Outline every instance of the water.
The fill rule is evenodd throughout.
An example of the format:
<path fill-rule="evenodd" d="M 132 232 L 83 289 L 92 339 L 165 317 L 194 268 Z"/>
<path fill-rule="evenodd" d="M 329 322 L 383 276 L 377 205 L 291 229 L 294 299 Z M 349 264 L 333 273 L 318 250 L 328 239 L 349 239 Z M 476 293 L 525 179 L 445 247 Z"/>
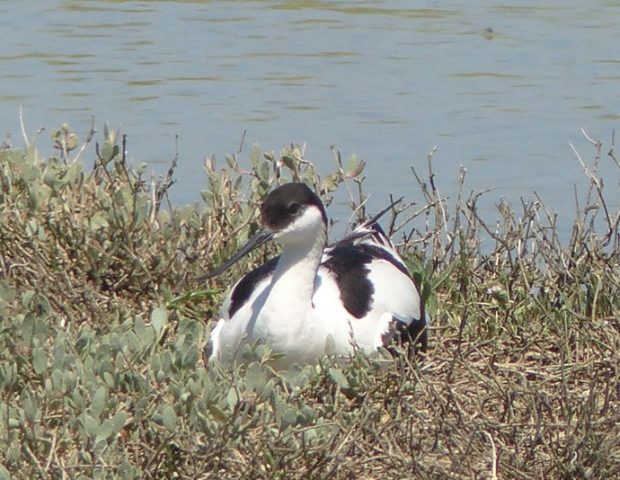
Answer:
<path fill-rule="evenodd" d="M 325 174 L 333 168 L 332 144 L 347 157 L 354 153 L 367 161 L 366 185 L 378 209 L 390 193 L 420 199 L 410 168 L 426 171 L 426 154 L 436 145 L 434 164 L 440 191 L 454 198 L 461 164 L 467 169 L 466 192 L 494 188 L 482 201 L 486 218 L 497 218 L 493 205 L 503 196 L 513 203 L 538 191 L 548 206 L 570 222 L 574 208 L 574 185 L 585 189 L 585 176 L 568 143 L 572 142 L 587 161 L 594 151 L 580 133 L 582 126 L 595 138 L 606 140 L 605 154 L 613 131 L 620 125 L 620 3 L 609 0 L 554 2 L 550 0 L 521 2 L 520 8 L 478 1 L 428 2 L 413 9 L 410 1 L 192 1 L 70 1 L 27 2 L 0 0 L 0 114 L 0 130 L 11 134 L 13 144 L 21 144 L 18 112 L 21 105 L 29 135 L 44 127 L 39 142 L 44 154 L 52 154 L 48 132 L 66 121 L 84 138 L 93 115 L 99 128 L 107 121 L 128 135 L 131 163 L 148 162 L 155 173 L 163 173 L 176 153 L 175 137 L 178 133 L 179 166 L 171 197 L 177 206 L 198 201 L 206 182 L 202 166 L 205 156 L 214 154 L 220 161 L 243 142 L 242 160 L 252 143 L 276 152 L 290 142 L 305 143 L 307 155 Z M 601 168 L 612 200 L 618 198 L 619 169 L 604 155 Z M 345 215 L 336 205 L 331 216 Z"/>

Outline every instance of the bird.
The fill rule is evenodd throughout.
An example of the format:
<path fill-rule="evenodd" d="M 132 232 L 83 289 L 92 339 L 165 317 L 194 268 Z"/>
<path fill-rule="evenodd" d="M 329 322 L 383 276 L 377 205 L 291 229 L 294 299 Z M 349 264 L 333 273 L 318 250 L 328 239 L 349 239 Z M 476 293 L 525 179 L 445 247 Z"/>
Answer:
<path fill-rule="evenodd" d="M 271 240 L 278 242 L 282 249 L 280 254 L 242 276 L 232 287 L 222 303 L 218 321 L 210 334 L 203 353 L 208 365 L 216 361 L 228 364 L 241 361 L 241 353 L 245 344 L 266 343 L 277 355 L 273 365 L 284 370 L 295 364 L 303 365 L 319 361 L 329 353 L 340 356 L 350 355 L 358 348 L 369 353 L 388 346 L 397 337 L 415 346 L 417 352 L 425 352 L 427 347 L 427 320 L 419 289 L 391 241 L 377 222 L 378 217 L 390 208 L 361 225 L 335 244 L 327 246 L 327 216 L 325 208 L 317 194 L 304 183 L 291 182 L 277 187 L 266 196 L 260 208 L 260 217 L 263 228 L 225 263 L 200 279 L 218 276 L 255 248 Z"/>

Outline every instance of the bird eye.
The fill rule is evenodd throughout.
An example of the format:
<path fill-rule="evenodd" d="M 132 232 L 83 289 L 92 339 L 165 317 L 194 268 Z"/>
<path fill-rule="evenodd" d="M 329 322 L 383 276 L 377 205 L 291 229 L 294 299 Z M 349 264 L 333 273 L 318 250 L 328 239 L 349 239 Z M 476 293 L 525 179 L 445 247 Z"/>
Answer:
<path fill-rule="evenodd" d="M 288 213 L 293 215 L 298 213 L 302 205 L 296 202 L 291 202 L 287 207 L 287 213 Z"/>

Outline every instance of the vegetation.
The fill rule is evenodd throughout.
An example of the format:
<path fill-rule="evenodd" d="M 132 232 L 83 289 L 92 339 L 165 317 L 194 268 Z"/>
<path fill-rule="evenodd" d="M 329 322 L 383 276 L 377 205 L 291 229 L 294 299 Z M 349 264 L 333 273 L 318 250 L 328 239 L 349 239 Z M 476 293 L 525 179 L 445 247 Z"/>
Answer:
<path fill-rule="evenodd" d="M 231 155 L 223 168 L 206 159 L 204 205 L 179 209 L 163 209 L 173 177 L 174 161 L 166 177 L 152 181 L 126 163 L 122 138 L 106 128 L 95 150 L 92 170 L 81 163 L 95 132 L 82 144 L 66 125 L 51 134 L 59 155 L 44 159 L 30 140 L 22 150 L 5 144 L 0 150 L 0 478 L 485 478 L 618 478 L 620 470 L 620 215 L 608 201 L 597 168 L 600 161 L 616 161 L 613 150 L 602 157 L 602 144 L 594 142 L 594 160 L 583 167 L 591 183 L 578 206 L 570 239 L 559 239 L 554 217 L 539 199 L 514 207 L 500 202 L 501 223 L 490 227 L 475 208 L 481 194 L 461 195 L 451 204 L 439 195 L 429 154 L 427 175 L 413 171 L 412 186 L 418 186 L 425 203 L 394 206 L 390 225 L 424 292 L 432 319 L 430 351 L 423 360 L 357 353 L 346 365 L 327 358 L 320 364 L 275 373 L 269 366 L 269 349 L 260 345 L 246 351 L 246 365 L 205 370 L 200 351 L 225 289 L 248 263 L 204 286 L 190 280 L 213 267 L 256 229 L 256 209 L 261 197 L 277 183 L 300 178 L 317 188 L 327 203 L 338 186 L 349 189 L 353 209 L 364 216 L 363 163 L 353 157 L 345 166 L 336 151 L 336 170 L 322 179 L 297 146 L 285 149 L 278 155 L 253 149 L 243 161 Z M 268 251 L 246 262 L 260 262 Z"/>

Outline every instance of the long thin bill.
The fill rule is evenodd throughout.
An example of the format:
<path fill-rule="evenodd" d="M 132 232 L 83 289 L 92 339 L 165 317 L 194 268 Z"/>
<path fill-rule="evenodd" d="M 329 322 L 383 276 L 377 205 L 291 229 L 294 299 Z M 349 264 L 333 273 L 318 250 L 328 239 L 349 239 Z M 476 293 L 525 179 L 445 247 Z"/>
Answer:
<path fill-rule="evenodd" d="M 254 249 L 272 239 L 274 234 L 266 231 L 260 231 L 249 240 L 249 241 L 227 260 L 214 270 L 194 279 L 196 281 L 202 281 L 220 275 L 231 267 Z"/>

